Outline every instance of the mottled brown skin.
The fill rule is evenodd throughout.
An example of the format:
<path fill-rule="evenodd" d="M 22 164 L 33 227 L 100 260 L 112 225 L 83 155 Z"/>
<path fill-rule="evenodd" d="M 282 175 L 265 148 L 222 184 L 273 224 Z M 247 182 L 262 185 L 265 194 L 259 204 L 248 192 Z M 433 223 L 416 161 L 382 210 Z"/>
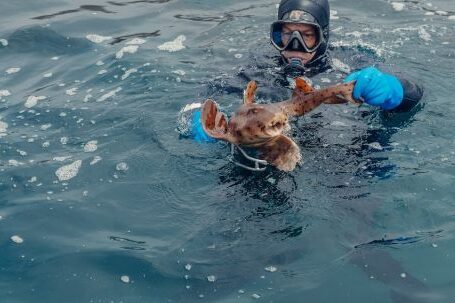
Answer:
<path fill-rule="evenodd" d="M 201 121 L 205 132 L 212 137 L 230 142 L 235 145 L 258 148 L 262 158 L 279 169 L 286 171 L 291 171 L 301 159 L 300 150 L 293 140 L 282 133 L 289 129 L 288 116 L 301 116 L 312 110 L 321 104 L 338 104 L 350 102 L 357 102 L 352 99 L 353 83 L 340 84 L 320 90 L 315 90 L 301 78 L 296 78 L 296 87 L 290 99 L 285 101 L 269 104 L 257 104 L 253 102 L 257 85 L 255 81 L 250 81 L 244 93 L 244 104 L 240 106 L 233 117 L 228 121 L 223 113 L 218 111 L 217 103 L 210 99 L 206 100 L 202 107 Z"/>

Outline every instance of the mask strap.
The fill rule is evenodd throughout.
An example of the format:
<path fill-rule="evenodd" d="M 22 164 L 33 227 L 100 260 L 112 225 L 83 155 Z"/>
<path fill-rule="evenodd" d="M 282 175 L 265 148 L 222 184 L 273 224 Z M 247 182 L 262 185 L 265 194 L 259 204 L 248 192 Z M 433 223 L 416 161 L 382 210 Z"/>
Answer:
<path fill-rule="evenodd" d="M 248 170 L 257 172 L 266 170 L 268 163 L 267 161 L 255 158 L 250 156 L 240 147 L 233 144 L 231 144 L 231 153 L 229 157 L 229 160 L 237 166 L 241 167 Z M 235 152 L 237 148 L 243 156 L 245 158 L 250 161 L 254 163 L 254 167 L 246 165 L 240 163 L 235 160 Z"/>

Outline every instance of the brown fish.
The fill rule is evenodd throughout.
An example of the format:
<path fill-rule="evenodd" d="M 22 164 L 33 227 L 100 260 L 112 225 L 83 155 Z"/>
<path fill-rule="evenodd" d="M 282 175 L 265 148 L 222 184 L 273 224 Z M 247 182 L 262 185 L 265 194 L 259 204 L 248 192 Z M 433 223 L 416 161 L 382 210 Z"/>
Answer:
<path fill-rule="evenodd" d="M 315 90 L 301 78 L 296 78 L 296 86 L 290 99 L 285 101 L 268 104 L 258 104 L 254 101 L 257 85 L 255 81 L 250 81 L 244 93 L 244 103 L 238 109 L 228 122 L 224 113 L 219 111 L 216 102 L 210 99 L 206 100 L 202 107 L 201 121 L 205 132 L 211 137 L 227 141 L 235 145 L 255 148 L 259 150 L 261 158 L 281 170 L 292 171 L 301 159 L 300 149 L 292 139 L 282 133 L 290 128 L 288 121 L 289 116 L 301 116 L 314 109 L 321 104 L 338 104 L 350 102 L 359 103 L 351 98 L 354 82 L 342 84 L 319 90 Z"/>

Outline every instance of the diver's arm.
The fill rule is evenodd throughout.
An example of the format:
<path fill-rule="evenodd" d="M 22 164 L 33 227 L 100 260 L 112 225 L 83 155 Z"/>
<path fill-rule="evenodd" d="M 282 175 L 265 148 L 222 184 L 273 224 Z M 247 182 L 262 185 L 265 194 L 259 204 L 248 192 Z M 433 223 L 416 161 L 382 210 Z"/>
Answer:
<path fill-rule="evenodd" d="M 345 78 L 344 82 L 356 81 L 353 93 L 353 99 L 362 100 L 369 105 L 376 106 L 388 112 L 405 112 L 411 110 L 419 101 L 423 94 L 423 90 L 418 86 L 405 79 L 401 79 L 394 75 L 382 72 L 374 67 L 368 67 L 350 74 Z"/>
<path fill-rule="evenodd" d="M 400 104 L 395 108 L 389 111 L 394 112 L 407 112 L 413 109 L 419 102 L 422 98 L 423 94 L 423 88 L 420 86 L 404 78 L 398 77 L 403 88 L 403 98 Z"/>

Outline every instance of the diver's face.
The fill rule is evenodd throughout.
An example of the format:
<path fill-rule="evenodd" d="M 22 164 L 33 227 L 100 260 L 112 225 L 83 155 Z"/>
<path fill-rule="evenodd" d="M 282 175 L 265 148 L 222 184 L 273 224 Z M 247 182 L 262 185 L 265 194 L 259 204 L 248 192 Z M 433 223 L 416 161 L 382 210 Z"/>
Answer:
<path fill-rule="evenodd" d="M 307 46 L 310 48 L 315 46 L 317 42 L 317 37 L 315 28 L 313 26 L 306 24 L 300 24 L 296 23 L 294 24 L 284 24 L 282 31 L 282 38 L 285 45 L 288 41 L 289 37 L 294 31 L 298 31 L 301 35 Z M 281 53 L 284 58 L 288 61 L 292 58 L 297 58 L 301 59 L 304 64 L 307 64 L 314 57 L 316 52 L 309 53 L 298 51 L 294 51 L 286 50 Z"/>

